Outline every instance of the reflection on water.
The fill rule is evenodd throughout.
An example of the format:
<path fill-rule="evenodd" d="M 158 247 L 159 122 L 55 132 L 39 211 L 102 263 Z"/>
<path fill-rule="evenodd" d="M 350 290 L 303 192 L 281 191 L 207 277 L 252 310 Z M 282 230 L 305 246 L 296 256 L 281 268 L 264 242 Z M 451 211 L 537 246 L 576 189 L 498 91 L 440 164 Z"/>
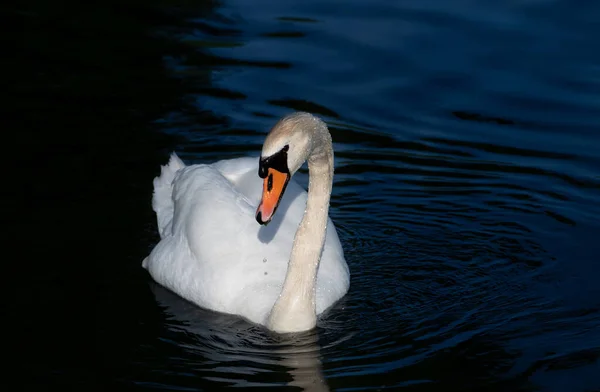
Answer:
<path fill-rule="evenodd" d="M 313 331 L 299 334 L 285 335 L 272 334 L 264 329 L 250 324 L 238 318 L 201 309 L 181 299 L 159 285 L 152 283 L 151 287 L 157 301 L 165 313 L 167 320 L 165 324 L 167 335 L 172 336 L 170 343 L 182 349 L 187 355 L 180 371 L 189 374 L 192 370 L 206 374 L 201 383 L 211 382 L 213 388 L 218 386 L 263 388 L 286 385 L 312 391 L 329 391 L 322 370 L 317 332 Z M 161 385 L 166 388 L 176 388 L 178 385 Z M 182 343 L 181 335 L 185 335 L 185 343 Z"/>
<path fill-rule="evenodd" d="M 17 213 L 12 233 L 22 254 L 20 287 L 14 320 L 32 348 L 27 351 L 27 372 L 43 385 L 53 382 L 83 389 L 122 386 L 170 390 L 213 390 L 222 388 L 336 390 L 390 390 L 591 391 L 599 388 L 597 372 L 600 355 L 599 227 L 600 205 L 600 110 L 600 53 L 596 49 L 598 4 L 548 1 L 499 3 L 409 1 L 254 1 L 190 2 L 175 0 L 48 8 L 33 1 L 31 10 L 11 6 L 0 13 L 26 27 L 23 44 L 11 44 L 15 54 L 3 58 L 11 76 L 8 123 L 18 138 L 16 163 L 6 182 L 19 192 L 9 204 Z M 152 283 L 139 264 L 158 239 L 150 205 L 152 180 L 173 149 L 189 164 L 259 154 L 264 137 L 277 118 L 295 109 L 319 114 L 330 126 L 337 158 L 330 214 L 336 225 L 352 275 L 349 295 L 319 319 L 316 331 L 283 339 L 237 318 L 200 310 Z M 308 182 L 305 168 L 296 174 L 301 184 Z M 48 263 L 49 254 L 60 256 L 61 262 Z"/>

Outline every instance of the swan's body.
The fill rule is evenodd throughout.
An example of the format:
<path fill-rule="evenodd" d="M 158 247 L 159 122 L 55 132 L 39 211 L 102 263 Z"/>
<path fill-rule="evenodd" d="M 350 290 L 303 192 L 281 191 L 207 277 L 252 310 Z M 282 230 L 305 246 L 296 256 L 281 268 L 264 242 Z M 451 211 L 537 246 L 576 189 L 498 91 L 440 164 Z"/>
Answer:
<path fill-rule="evenodd" d="M 259 158 L 243 158 L 220 161 L 210 165 L 185 166 L 175 153 L 154 182 L 153 208 L 156 212 L 161 240 L 142 264 L 157 282 L 199 306 L 221 312 L 235 314 L 279 332 L 290 332 L 310 329 L 315 325 L 316 317 L 342 297 L 349 288 L 349 272 L 334 225 L 327 216 L 333 166 L 330 136 L 323 122 L 310 115 L 301 113 L 286 117 L 271 131 L 263 148 L 261 170 L 269 170 L 270 192 L 273 185 L 270 157 L 285 155 L 285 164 L 289 166 L 287 187 L 283 184 L 283 197 L 269 210 L 266 176 L 264 182 L 258 177 Z M 308 194 L 290 177 L 308 157 L 309 162 L 310 182 Z M 267 226 L 258 225 L 262 223 L 271 223 Z M 255 211 L 260 202 L 256 218 Z M 313 128 L 322 125 L 323 129 Z"/>

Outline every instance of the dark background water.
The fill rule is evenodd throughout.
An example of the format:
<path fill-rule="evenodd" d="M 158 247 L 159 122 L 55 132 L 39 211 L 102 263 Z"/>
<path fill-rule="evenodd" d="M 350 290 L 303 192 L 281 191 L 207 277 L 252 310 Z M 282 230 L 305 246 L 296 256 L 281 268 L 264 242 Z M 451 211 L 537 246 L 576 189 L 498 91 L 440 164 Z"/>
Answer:
<path fill-rule="evenodd" d="M 3 36 L 3 99 L 5 247 L 4 260 L 6 359 L 20 389 L 60 387 L 64 390 L 118 390 L 122 389 L 211 390 L 229 386 L 255 388 L 312 385 L 321 390 L 588 391 L 600 390 L 600 222 L 600 53 L 598 49 L 600 3 L 556 1 L 241 1 L 130 0 L 98 3 L 32 1 L 9 2 L 0 7 Z M 235 318 L 197 309 L 155 285 L 139 265 L 158 239 L 151 205 L 152 179 L 173 150 L 191 164 L 258 153 L 265 134 L 278 117 L 293 110 L 310 110 L 330 123 L 336 151 L 336 173 L 330 214 L 337 225 L 352 275 L 350 293 L 320 321 L 316 331 L 284 340 Z M 306 183 L 305 169 L 298 177 Z"/>

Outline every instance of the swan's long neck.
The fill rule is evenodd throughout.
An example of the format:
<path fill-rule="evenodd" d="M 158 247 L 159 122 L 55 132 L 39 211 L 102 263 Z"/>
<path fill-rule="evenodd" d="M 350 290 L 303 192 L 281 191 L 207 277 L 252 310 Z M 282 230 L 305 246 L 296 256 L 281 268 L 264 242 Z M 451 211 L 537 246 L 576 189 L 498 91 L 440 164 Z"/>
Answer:
<path fill-rule="evenodd" d="M 292 332 L 312 329 L 316 324 L 316 279 L 321 255 L 325 241 L 330 197 L 333 177 L 333 152 L 329 132 L 325 129 L 313 143 L 314 147 L 308 157 L 309 179 L 308 195 L 305 213 L 296 233 L 291 253 L 286 276 L 281 293 L 272 310 L 268 320 L 269 328 L 277 332 Z"/>

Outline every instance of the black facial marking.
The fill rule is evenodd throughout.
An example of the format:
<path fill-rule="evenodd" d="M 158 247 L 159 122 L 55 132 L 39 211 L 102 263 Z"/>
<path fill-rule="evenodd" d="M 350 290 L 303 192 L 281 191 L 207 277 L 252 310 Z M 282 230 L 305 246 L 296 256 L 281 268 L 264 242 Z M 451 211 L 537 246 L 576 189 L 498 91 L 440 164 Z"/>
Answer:
<path fill-rule="evenodd" d="M 269 157 L 265 158 L 261 158 L 259 162 L 259 169 L 258 173 L 260 178 L 264 178 L 267 177 L 269 167 L 280 172 L 289 174 L 289 170 L 287 164 L 287 152 L 289 149 L 289 145 L 285 145 L 280 151 Z"/>
<path fill-rule="evenodd" d="M 267 190 L 269 193 L 272 189 L 273 185 L 273 175 L 271 172 L 268 177 Z"/>

